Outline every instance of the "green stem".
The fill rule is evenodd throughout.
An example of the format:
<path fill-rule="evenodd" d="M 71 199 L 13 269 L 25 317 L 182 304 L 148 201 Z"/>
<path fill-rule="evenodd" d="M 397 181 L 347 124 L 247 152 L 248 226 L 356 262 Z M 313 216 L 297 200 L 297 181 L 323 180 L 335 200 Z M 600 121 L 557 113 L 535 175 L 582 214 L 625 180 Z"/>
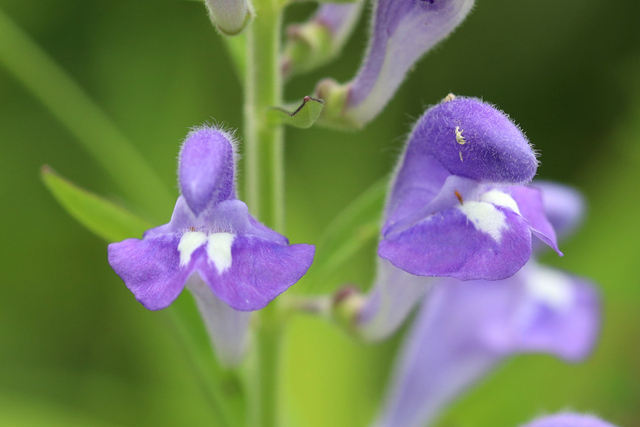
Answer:
<path fill-rule="evenodd" d="M 256 11 L 256 17 L 249 27 L 247 35 L 247 64 L 245 82 L 245 164 L 246 187 L 245 197 L 252 213 L 268 226 L 282 232 L 284 225 L 284 186 L 283 133 L 282 126 L 267 113 L 271 107 L 278 106 L 282 104 L 282 81 L 279 63 L 281 16 L 281 6 L 279 0 L 256 0 L 254 4 Z"/>
<path fill-rule="evenodd" d="M 256 16 L 247 31 L 247 55 L 245 83 L 245 146 L 244 150 L 246 186 L 245 197 L 251 211 L 261 222 L 280 232 L 284 232 L 284 173 L 283 130 L 281 124 L 267 114 L 270 107 L 282 105 L 282 80 L 279 61 L 282 0 L 254 0 Z M 249 425 L 259 427 L 274 427 L 278 425 L 279 370 L 282 335 L 282 317 L 277 305 L 273 303 L 260 312 L 259 330 L 256 341 L 255 370 L 250 380 L 257 382 L 252 388 L 253 395 L 250 400 L 252 410 L 248 419 Z"/>

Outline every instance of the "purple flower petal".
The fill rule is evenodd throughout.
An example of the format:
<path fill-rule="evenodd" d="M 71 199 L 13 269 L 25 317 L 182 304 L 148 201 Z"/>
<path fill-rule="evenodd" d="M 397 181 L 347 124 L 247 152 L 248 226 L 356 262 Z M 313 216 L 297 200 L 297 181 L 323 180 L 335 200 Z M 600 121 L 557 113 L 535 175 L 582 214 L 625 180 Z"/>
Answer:
<path fill-rule="evenodd" d="M 539 189 L 542 193 L 543 204 L 546 215 L 558 236 L 563 237 L 572 233 L 582 221 L 585 210 L 585 201 L 580 193 L 570 187 L 555 183 L 540 181 L 535 181 L 532 186 Z"/>
<path fill-rule="evenodd" d="M 526 266 L 518 276 L 524 288 L 524 295 L 521 300 L 517 314 L 509 324 L 508 329 L 503 326 L 495 333 L 488 333 L 485 337 L 494 350 L 506 354 L 521 352 L 544 352 L 556 355 L 568 361 L 578 361 L 584 359 L 591 352 L 600 330 L 600 307 L 599 296 L 593 285 L 585 279 L 569 275 L 560 271 L 536 264 Z"/>
<path fill-rule="evenodd" d="M 543 242 L 555 250 L 561 257 L 563 254 L 558 248 L 555 230 L 551 223 L 547 218 L 546 210 L 543 204 L 543 197 L 540 191 L 531 187 L 519 186 L 509 187 L 508 191 L 517 204 L 521 214 L 527 221 L 531 227 L 531 232 Z"/>
<path fill-rule="evenodd" d="M 150 310 L 159 310 L 167 307 L 176 299 L 181 292 L 188 277 L 192 270 L 189 265 L 181 266 L 178 248 L 178 237 L 174 235 L 161 235 L 156 237 L 141 240 L 135 239 L 127 239 L 121 242 L 113 243 L 108 246 L 108 254 L 109 264 L 135 296 L 137 300 Z"/>
<path fill-rule="evenodd" d="M 371 40 L 365 60 L 356 78 L 352 81 L 345 111 L 353 120 L 362 123 L 369 122 L 384 108 L 404 79 L 406 73 L 422 55 L 447 36 L 460 24 L 472 7 L 474 0 L 378 0 L 374 9 Z"/>
<path fill-rule="evenodd" d="M 483 182 L 510 184 L 524 184 L 530 181 L 536 173 L 538 162 L 526 138 L 515 124 L 502 112 L 490 105 L 474 98 L 458 97 L 450 101 L 440 103 L 428 110 L 418 121 L 409 140 L 406 157 L 418 154 L 431 154 L 451 174 Z"/>
<path fill-rule="evenodd" d="M 615 427 L 615 426 L 594 416 L 588 415 L 569 413 L 562 413 L 549 416 L 545 416 L 523 426 L 521 427 Z"/>
<path fill-rule="evenodd" d="M 207 256 L 200 259 L 196 267 L 215 295 L 235 310 L 248 311 L 261 309 L 277 296 L 299 280 L 306 272 L 313 261 L 314 247 L 310 245 L 300 244 L 288 246 L 250 235 L 240 235 L 234 236 L 227 233 L 221 233 L 213 239 L 210 235 L 207 245 Z"/>
<path fill-rule="evenodd" d="M 215 296 L 209 287 L 198 274 L 193 274 L 186 285 L 193 295 L 212 341 L 213 346 L 220 361 L 223 365 L 231 367 L 236 365 L 241 361 L 247 346 L 251 313 L 234 310 Z"/>
<path fill-rule="evenodd" d="M 531 235 L 528 225 L 520 215 L 510 209 L 484 202 L 473 202 L 469 201 L 458 207 L 450 208 L 430 216 L 409 228 L 394 234 L 386 234 L 379 244 L 378 255 L 390 261 L 396 266 L 412 274 L 426 276 L 452 277 L 462 280 L 484 279 L 493 280 L 503 279 L 516 273 L 529 259 L 531 252 Z"/>
<path fill-rule="evenodd" d="M 189 133 L 184 143 L 180 154 L 179 169 L 179 178 L 181 191 L 188 205 L 197 216 L 213 204 L 235 197 L 234 180 L 234 147 L 231 135 L 216 128 L 202 127 Z"/>
<path fill-rule="evenodd" d="M 464 282 L 448 279 L 436 284 L 426 298 L 397 363 L 394 378 L 381 415 L 375 425 L 379 427 L 419 427 L 434 419 L 449 402 L 509 355 L 527 352 L 547 352 L 572 361 L 584 358 L 591 349 L 597 337 L 597 327 L 600 317 L 596 292 L 581 280 L 531 263 L 511 278 L 501 281 L 486 281 Z"/>
<path fill-rule="evenodd" d="M 432 285 L 433 279 L 413 275 L 393 266 L 388 260 L 378 259 L 377 276 L 372 290 L 366 299 L 357 319 L 356 328 L 360 336 L 368 341 L 378 341 L 386 338 L 398 329 L 406 318 Z"/>

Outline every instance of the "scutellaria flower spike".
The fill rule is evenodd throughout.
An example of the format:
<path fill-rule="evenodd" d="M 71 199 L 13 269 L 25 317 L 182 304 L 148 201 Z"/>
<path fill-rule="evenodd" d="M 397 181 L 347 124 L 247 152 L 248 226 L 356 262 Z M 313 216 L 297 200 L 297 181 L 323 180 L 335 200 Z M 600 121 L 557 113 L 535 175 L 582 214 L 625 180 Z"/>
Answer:
<path fill-rule="evenodd" d="M 172 303 L 186 285 L 192 290 L 221 360 L 229 365 L 239 362 L 246 339 L 249 312 L 261 309 L 300 279 L 311 265 L 314 254 L 314 246 L 302 244 L 289 245 L 286 238 L 261 224 L 249 214 L 246 204 L 235 198 L 235 144 L 231 135 L 217 128 L 204 127 L 193 130 L 187 137 L 180 153 L 179 172 L 179 183 L 182 195 L 178 198 L 170 223 L 146 231 L 142 239 L 129 239 L 109 245 L 109 263 L 133 293 L 138 301 L 151 310 L 163 309 Z"/>
<path fill-rule="evenodd" d="M 250 0 L 205 0 L 205 4 L 209 13 L 209 16 L 214 26 L 224 35 L 231 36 L 241 33 L 249 24 L 254 14 L 253 7 Z"/>
<path fill-rule="evenodd" d="M 369 46 L 363 63 L 354 79 L 346 84 L 339 84 L 329 79 L 321 81 L 316 88 L 316 96 L 328 102 L 321 122 L 328 126 L 347 128 L 361 128 L 379 114 L 390 100 L 404 79 L 406 74 L 417 61 L 436 44 L 444 39 L 462 22 L 473 6 L 475 0 L 377 0 L 374 5 Z"/>
<path fill-rule="evenodd" d="M 598 292 L 588 281 L 541 265 L 532 260 L 515 275 L 502 281 L 476 281 L 464 282 L 449 278 L 438 282 L 424 300 L 421 309 L 397 361 L 394 376 L 381 413 L 374 425 L 378 427 L 406 426 L 417 427 L 428 424 L 455 398 L 509 356 L 522 353 L 549 353 L 570 362 L 580 361 L 589 355 L 598 337 L 600 321 L 600 305 Z M 568 206 L 550 194 L 545 205 L 559 225 L 566 225 L 576 217 L 574 206 Z M 564 193 L 572 191 L 565 188 Z"/>

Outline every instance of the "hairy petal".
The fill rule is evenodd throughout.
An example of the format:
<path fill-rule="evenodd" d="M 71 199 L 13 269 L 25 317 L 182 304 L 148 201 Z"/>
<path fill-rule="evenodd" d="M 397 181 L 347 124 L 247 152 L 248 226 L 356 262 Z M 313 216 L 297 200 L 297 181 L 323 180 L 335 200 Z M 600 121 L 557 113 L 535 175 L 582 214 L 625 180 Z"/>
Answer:
<path fill-rule="evenodd" d="M 113 243 L 108 246 L 108 259 L 111 266 L 140 303 L 150 310 L 157 310 L 165 308 L 173 302 L 181 292 L 188 277 L 192 270 L 192 262 L 185 266 L 180 265 L 180 254 L 178 250 L 179 236 L 168 234 L 142 240 L 134 239 L 127 239 L 121 242 Z"/>
<path fill-rule="evenodd" d="M 210 127 L 201 127 L 189 133 L 186 138 L 180 153 L 179 168 L 178 172 L 181 192 L 193 213 L 198 215 L 209 207 L 226 199 L 235 197 L 234 180 L 234 147 L 230 135 L 216 128 Z"/>
<path fill-rule="evenodd" d="M 494 107 L 475 98 L 457 97 L 453 100 L 442 102 L 431 108 L 418 120 L 410 137 L 405 157 L 421 154 L 431 154 L 451 174 L 483 182 L 507 184 L 526 184 L 535 176 L 538 164 L 536 157 L 526 138 L 517 126 L 502 112 Z"/>
<path fill-rule="evenodd" d="M 207 257 L 202 257 L 196 267 L 215 295 L 235 310 L 244 311 L 258 310 L 264 307 L 272 300 L 299 280 L 306 272 L 313 261 L 314 247 L 306 244 L 285 245 L 255 236 L 247 235 L 236 235 L 229 244 L 229 255 L 216 260 L 215 252 L 226 250 L 219 245 L 207 245 Z"/>
<path fill-rule="evenodd" d="M 528 225 L 520 215 L 509 209 L 484 202 L 466 202 L 462 206 L 447 209 L 430 216 L 411 227 L 396 233 L 387 233 L 379 244 L 378 255 L 390 261 L 396 266 L 412 274 L 424 276 L 453 277 L 462 280 L 473 280 L 478 279 L 497 280 L 506 278 L 516 273 L 529 259 L 531 252 L 531 233 Z"/>

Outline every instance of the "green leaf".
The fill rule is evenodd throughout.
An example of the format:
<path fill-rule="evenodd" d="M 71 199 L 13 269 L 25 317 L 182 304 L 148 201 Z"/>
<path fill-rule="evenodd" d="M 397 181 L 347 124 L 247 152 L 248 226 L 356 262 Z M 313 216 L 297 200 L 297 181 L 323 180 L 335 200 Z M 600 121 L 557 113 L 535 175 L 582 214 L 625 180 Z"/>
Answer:
<path fill-rule="evenodd" d="M 282 121 L 284 124 L 299 128 L 308 128 L 312 126 L 319 117 L 324 107 L 324 101 L 307 96 L 302 99 L 303 100 L 302 104 L 297 107 L 288 109 L 279 107 L 275 107 L 270 111 L 271 115 Z"/>
<path fill-rule="evenodd" d="M 334 289 L 329 289 L 331 276 L 355 254 L 367 244 L 375 240 L 379 236 L 380 222 L 389 180 L 387 177 L 377 182 L 364 192 L 337 216 L 324 231 L 317 246 L 314 267 L 315 276 L 308 286 L 309 293 L 327 293 Z"/>
<path fill-rule="evenodd" d="M 143 232 L 153 226 L 149 223 L 138 217 L 116 204 L 78 187 L 69 181 L 56 174 L 49 166 L 43 166 L 41 175 L 45 185 L 61 205 L 77 220 L 88 229 L 109 242 L 118 241 L 132 237 L 141 237 Z"/>
<path fill-rule="evenodd" d="M 50 55 L 41 48 L 31 37 L 0 9 L 0 65 L 4 65 L 11 74 L 26 87 L 61 124 L 73 135 L 81 145 L 109 175 L 131 202 L 144 209 L 149 216 L 161 214 L 172 207 L 175 202 L 174 196 L 142 155 L 106 114 Z"/>

